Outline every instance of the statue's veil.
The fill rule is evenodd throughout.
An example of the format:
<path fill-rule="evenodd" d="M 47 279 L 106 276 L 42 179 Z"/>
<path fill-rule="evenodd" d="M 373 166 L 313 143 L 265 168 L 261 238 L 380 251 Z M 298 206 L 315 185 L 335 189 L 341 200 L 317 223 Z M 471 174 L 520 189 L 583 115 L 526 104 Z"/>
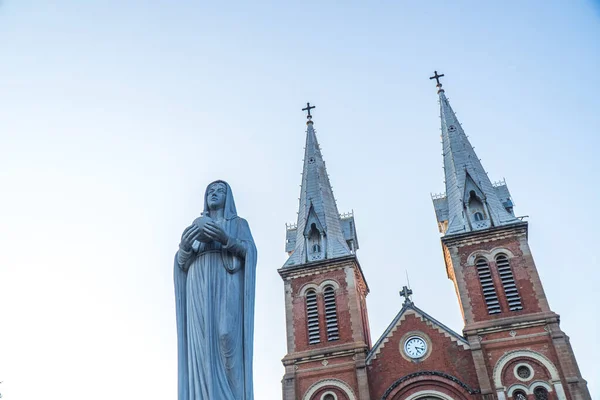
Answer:
<path fill-rule="evenodd" d="M 223 249 L 223 263 L 234 268 L 237 264 L 243 266 L 244 281 L 243 314 L 244 390 L 244 400 L 253 400 L 253 381 L 252 366 L 253 356 L 255 284 L 256 275 L 257 251 L 247 222 L 243 219 L 238 217 L 231 188 L 227 182 L 221 180 L 217 180 L 208 185 L 204 197 L 204 213 L 208 212 L 207 195 L 208 188 L 215 183 L 223 183 L 227 189 L 224 211 L 225 224 L 224 228 L 230 235 L 243 243 L 246 248 L 246 255 L 244 259 L 237 258 Z M 178 342 L 178 374 L 179 400 L 190 400 L 188 367 L 187 336 L 186 284 L 187 272 L 179 267 L 176 254 L 175 259 L 174 272 Z"/>
<path fill-rule="evenodd" d="M 207 185 L 206 190 L 204 196 L 204 213 L 207 214 L 209 210 L 208 205 L 207 198 L 208 190 L 213 184 L 218 183 L 223 183 L 226 187 L 226 198 L 224 208 L 224 218 L 229 221 L 237 216 L 237 212 L 231 188 L 228 183 L 222 180 L 217 180 Z"/>

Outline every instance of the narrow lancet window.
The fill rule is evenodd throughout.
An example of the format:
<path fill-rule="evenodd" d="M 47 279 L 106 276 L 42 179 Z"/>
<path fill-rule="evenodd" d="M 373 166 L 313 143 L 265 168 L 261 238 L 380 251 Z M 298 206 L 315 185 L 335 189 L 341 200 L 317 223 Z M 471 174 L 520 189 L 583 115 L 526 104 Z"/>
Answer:
<path fill-rule="evenodd" d="M 487 308 L 489 314 L 493 314 L 500 313 L 501 309 L 497 294 L 489 266 L 486 260 L 481 258 L 476 261 L 476 266 L 478 273 L 483 292 L 484 299 L 486 304 Z"/>
<path fill-rule="evenodd" d="M 331 286 L 327 286 L 324 291 L 325 311 L 326 320 L 327 336 L 328 341 L 338 340 L 339 336 L 338 321 L 336 305 L 335 292 L 334 288 Z"/>
<path fill-rule="evenodd" d="M 501 280 L 508 305 L 511 311 L 517 311 L 523 309 L 521 300 L 507 255 L 501 254 L 496 257 L 496 262 L 499 275 Z"/>
<path fill-rule="evenodd" d="M 318 313 L 317 300 L 317 296 L 315 290 L 310 290 L 306 292 L 307 323 L 308 327 L 308 336 L 309 344 L 315 344 L 320 343 L 319 316 Z"/>
<path fill-rule="evenodd" d="M 322 259 L 322 238 L 321 233 L 318 229 L 315 223 L 312 222 L 308 237 L 309 249 L 310 249 L 309 256 L 309 260 L 315 260 Z"/>

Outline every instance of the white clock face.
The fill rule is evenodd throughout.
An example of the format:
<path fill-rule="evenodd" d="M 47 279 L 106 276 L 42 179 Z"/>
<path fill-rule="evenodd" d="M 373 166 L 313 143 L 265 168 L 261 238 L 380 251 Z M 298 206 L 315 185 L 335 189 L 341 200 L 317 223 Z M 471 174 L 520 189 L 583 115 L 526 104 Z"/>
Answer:
<path fill-rule="evenodd" d="M 410 357 L 415 359 L 423 357 L 427 351 L 427 344 L 423 338 L 416 336 L 414 336 L 407 339 L 404 345 L 404 349 L 406 354 Z"/>

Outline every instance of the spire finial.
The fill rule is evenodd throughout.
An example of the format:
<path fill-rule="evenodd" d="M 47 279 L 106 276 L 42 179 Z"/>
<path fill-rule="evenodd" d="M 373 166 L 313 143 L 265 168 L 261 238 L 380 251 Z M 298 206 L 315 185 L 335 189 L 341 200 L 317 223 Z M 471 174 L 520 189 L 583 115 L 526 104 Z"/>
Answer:
<path fill-rule="evenodd" d="M 434 71 L 434 76 L 433 76 L 428 79 L 436 79 L 437 84 L 436 85 L 437 89 L 438 87 L 438 93 L 443 92 L 442 85 L 440 82 L 439 78 L 444 77 L 444 74 L 439 75 L 437 71 Z"/>
<path fill-rule="evenodd" d="M 312 109 L 316 108 L 316 106 L 310 106 L 310 103 L 307 102 L 307 107 L 302 109 L 302 111 L 307 111 L 307 124 L 312 123 L 312 119 L 311 110 Z"/>
<path fill-rule="evenodd" d="M 402 290 L 399 292 L 401 296 L 405 298 L 403 305 L 410 304 L 412 304 L 412 299 L 411 301 L 410 297 L 413 293 L 413 291 L 406 286 L 403 286 Z"/>

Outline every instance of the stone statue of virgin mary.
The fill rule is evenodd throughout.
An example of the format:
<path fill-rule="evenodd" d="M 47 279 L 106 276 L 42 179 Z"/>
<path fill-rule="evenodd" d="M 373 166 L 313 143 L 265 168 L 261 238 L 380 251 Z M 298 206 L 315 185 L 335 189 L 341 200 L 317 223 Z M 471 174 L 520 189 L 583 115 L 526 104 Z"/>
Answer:
<path fill-rule="evenodd" d="M 231 187 L 225 181 L 216 181 L 208 185 L 204 199 L 204 213 L 184 230 L 175 260 L 174 271 L 178 349 L 178 400 L 253 400 L 253 380 L 252 375 L 255 280 L 257 252 L 247 221 L 237 216 Z"/>

